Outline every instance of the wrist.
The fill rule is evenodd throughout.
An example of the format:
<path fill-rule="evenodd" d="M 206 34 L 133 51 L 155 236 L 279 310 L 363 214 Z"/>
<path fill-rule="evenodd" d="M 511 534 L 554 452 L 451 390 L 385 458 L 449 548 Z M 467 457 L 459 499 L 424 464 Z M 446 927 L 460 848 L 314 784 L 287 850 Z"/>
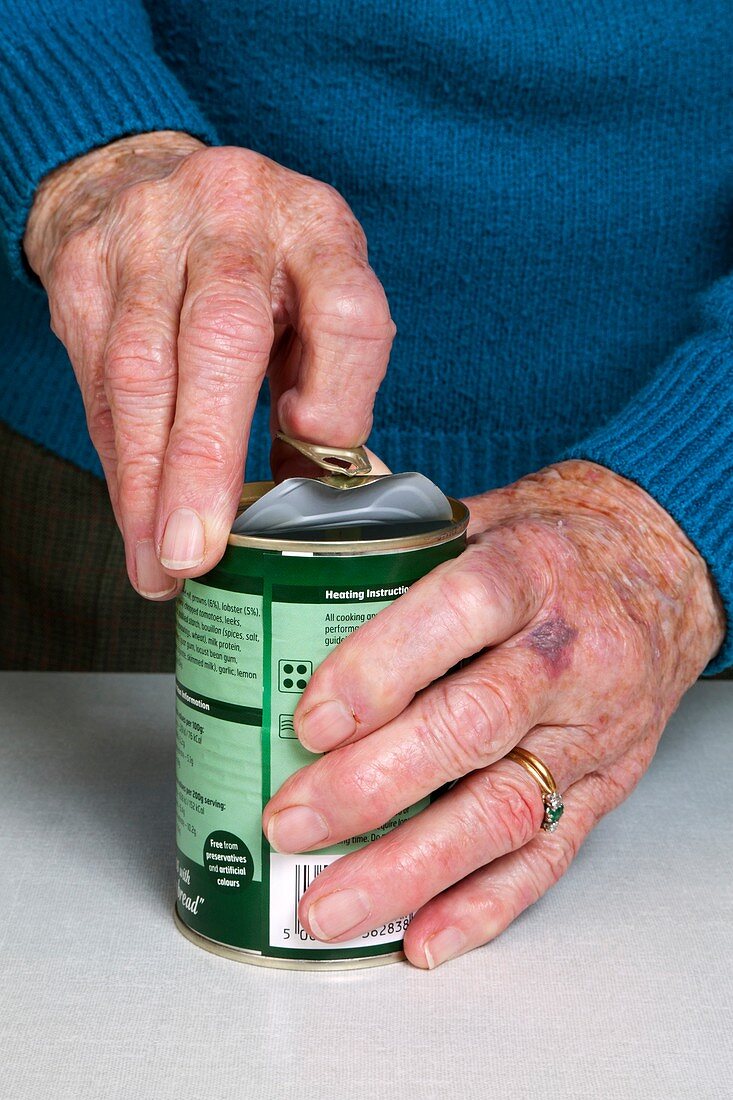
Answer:
<path fill-rule="evenodd" d="M 205 147 L 201 141 L 183 132 L 171 131 L 157 131 L 123 138 L 85 154 L 53 170 L 42 181 L 36 193 L 27 223 L 23 244 L 28 263 L 37 274 L 42 275 L 45 258 L 65 235 L 91 224 L 108 203 L 112 195 L 138 181 L 163 178 L 171 173 L 182 159 Z"/>

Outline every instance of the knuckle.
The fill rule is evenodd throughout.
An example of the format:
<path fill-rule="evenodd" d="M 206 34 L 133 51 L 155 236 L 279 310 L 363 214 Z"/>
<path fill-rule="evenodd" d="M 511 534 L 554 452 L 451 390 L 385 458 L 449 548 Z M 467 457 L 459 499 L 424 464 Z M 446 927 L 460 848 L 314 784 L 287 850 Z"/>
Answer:
<path fill-rule="evenodd" d="M 199 282 L 197 290 L 188 300 L 192 302 L 201 297 L 213 296 L 215 307 L 217 299 L 228 298 L 239 302 L 244 300 L 245 291 L 266 317 L 271 313 L 270 297 L 265 293 L 266 277 L 261 253 L 244 247 L 233 251 L 230 242 L 218 235 L 207 234 L 198 238 L 190 254 L 191 258 L 199 265 L 203 259 L 206 265 L 206 279 Z"/>
<path fill-rule="evenodd" d="M 563 577 L 577 571 L 577 548 L 568 537 L 564 527 L 546 520 L 530 518 L 513 526 L 509 536 L 512 552 L 511 557 L 519 556 L 523 564 L 523 574 L 526 580 L 532 581 L 547 599 L 550 590 L 562 582 Z"/>
<path fill-rule="evenodd" d="M 504 569 L 502 564 L 482 547 L 469 547 L 463 554 L 458 565 L 446 570 L 440 580 L 440 596 L 473 652 L 478 652 L 485 644 L 485 630 L 486 612 L 491 609 L 500 614 L 501 619 L 514 619 L 516 602 L 523 601 L 522 591 L 518 591 L 516 561 L 513 568 Z"/>
<path fill-rule="evenodd" d="M 190 347 L 213 357 L 217 360 L 259 363 L 269 355 L 274 335 L 274 328 L 271 310 L 262 302 L 244 298 L 236 293 L 221 291 L 198 294 L 192 302 L 188 303 L 182 321 L 182 327 L 186 342 Z"/>
<path fill-rule="evenodd" d="M 105 352 L 104 361 L 105 378 L 111 390 L 143 395 L 151 397 L 162 389 L 168 392 L 175 383 L 174 351 L 172 346 L 167 339 L 149 338 L 131 333 L 123 337 L 111 340 Z"/>
<path fill-rule="evenodd" d="M 125 456 L 118 464 L 119 505 L 122 512 L 127 513 L 140 510 L 141 506 L 157 492 L 160 476 L 160 458 L 148 452 L 139 451 L 132 455 Z"/>
<path fill-rule="evenodd" d="M 574 802 L 577 815 L 587 832 L 598 824 L 606 812 L 623 801 L 629 792 L 625 785 L 608 769 L 602 773 L 598 771 L 592 772 L 585 776 L 581 790 L 574 791 Z"/>
<path fill-rule="evenodd" d="M 543 868 L 534 861 L 524 866 L 521 874 L 517 875 L 511 885 L 503 889 L 506 895 L 501 902 L 510 914 L 506 924 L 517 915 L 537 902 L 543 896 L 548 886 L 542 873 Z"/>
<path fill-rule="evenodd" d="M 374 828 L 386 823 L 401 806 L 397 806 L 395 800 L 395 788 L 399 784 L 378 761 L 349 760 L 350 756 L 358 757 L 359 753 L 347 754 L 342 750 L 341 759 L 330 755 L 323 757 L 320 763 L 323 769 L 321 789 L 336 791 L 339 804 L 349 808 L 350 814 L 359 816 L 361 829 Z"/>
<path fill-rule="evenodd" d="M 431 691 L 432 703 L 422 730 L 431 743 L 433 756 L 445 766 L 447 772 L 453 777 L 464 775 L 490 762 L 498 737 L 497 707 L 494 697 L 481 686 L 453 683 L 448 685 L 436 684 Z"/>
<path fill-rule="evenodd" d="M 350 253 L 365 258 L 367 253 L 367 242 L 363 228 L 343 195 L 333 186 L 322 180 L 307 178 L 305 182 L 305 209 L 310 215 L 309 227 L 316 237 L 323 235 L 330 236 L 336 235 L 348 242 Z"/>
<path fill-rule="evenodd" d="M 349 409 L 347 414 L 342 402 L 342 417 L 337 423 L 333 418 L 332 406 L 327 406 L 321 401 L 288 400 L 279 402 L 278 411 L 283 425 L 288 434 L 298 439 L 311 440 L 327 439 L 329 444 L 335 447 L 349 447 L 363 441 L 368 437 L 372 422 L 371 411 L 366 407 L 353 411 Z"/>
<path fill-rule="evenodd" d="M 483 848 L 487 842 L 495 849 L 501 846 L 501 824 L 498 817 L 493 788 L 488 773 L 484 770 L 468 776 L 461 783 L 461 803 L 456 815 L 456 829 L 462 833 L 475 836 Z"/>
<path fill-rule="evenodd" d="M 522 517 L 521 522 L 510 520 L 477 536 L 475 566 L 483 573 L 486 584 L 494 599 L 509 607 L 517 603 L 524 614 L 528 613 L 537 605 L 547 601 L 558 570 L 558 561 L 569 565 L 565 537 L 545 521 L 538 521 L 530 517 Z"/>
<path fill-rule="evenodd" d="M 137 223 L 140 219 L 145 220 L 151 215 L 157 214 L 160 208 L 161 198 L 161 181 L 153 179 L 135 181 L 124 186 L 117 192 L 112 202 L 112 206 L 117 216 L 124 220 L 131 219 Z"/>
<path fill-rule="evenodd" d="M 172 431 L 165 457 L 165 464 L 173 475 L 180 476 L 195 471 L 197 475 L 220 481 L 223 475 L 228 475 L 237 462 L 237 458 L 230 440 L 217 430 L 213 422 L 200 426 L 199 430 L 190 428 L 186 431 Z"/>
<path fill-rule="evenodd" d="M 269 162 L 262 155 L 251 150 L 234 146 L 216 146 L 199 149 L 189 154 L 176 171 L 185 174 L 203 175 L 211 180 L 218 180 L 222 177 L 229 178 L 235 173 L 239 176 L 260 173 Z"/>
<path fill-rule="evenodd" d="M 575 798 L 589 830 L 595 826 L 607 812 L 621 804 L 634 789 L 642 777 L 647 766 L 636 753 L 628 752 L 617 766 L 612 766 L 588 774 L 585 778 L 581 790 L 575 791 Z"/>
<path fill-rule="evenodd" d="M 199 214 L 199 224 L 203 226 L 236 229 L 241 225 L 243 214 L 260 219 L 263 225 L 268 224 L 273 213 L 280 176 L 288 172 L 255 151 L 229 146 L 199 149 L 187 156 L 170 176 L 170 184 L 178 193 L 182 193 L 195 203 Z"/>
<path fill-rule="evenodd" d="M 485 643 L 485 637 L 483 625 L 490 596 L 485 574 L 477 569 L 464 567 L 447 571 L 440 585 L 439 601 L 447 610 L 464 639 L 472 654 L 482 649 Z"/>
<path fill-rule="evenodd" d="M 320 200 L 326 207 L 329 207 L 339 212 L 347 212 L 351 215 L 351 210 L 346 200 L 336 188 L 325 181 L 313 178 L 309 178 L 308 183 L 312 194 L 316 200 Z"/>
<path fill-rule="evenodd" d="M 483 929 L 485 940 L 492 939 L 508 927 L 522 909 L 533 903 L 539 895 L 532 896 L 523 905 L 520 900 L 509 888 L 494 887 L 484 892 L 477 900 L 476 909 L 480 925 Z"/>
<path fill-rule="evenodd" d="M 95 393 L 85 399 L 87 425 L 90 437 L 98 451 L 103 447 L 106 455 L 110 451 L 109 442 L 113 437 L 114 432 L 112 414 L 108 404 L 101 394 Z"/>
<path fill-rule="evenodd" d="M 610 788 L 605 779 L 599 771 L 587 773 L 580 785 L 573 792 L 573 810 L 575 819 L 579 822 L 579 827 L 588 832 L 597 824 L 603 815 L 602 804 L 608 796 Z"/>
<path fill-rule="evenodd" d="M 301 242 L 308 240 L 312 245 L 346 236 L 355 253 L 364 256 L 366 252 L 366 240 L 361 226 L 343 195 L 333 186 L 322 180 L 305 176 L 297 176 L 296 181 L 296 191 L 298 203 L 298 222 L 305 233 L 301 235 Z"/>
<path fill-rule="evenodd" d="M 100 280 L 100 266 L 98 260 L 99 232 L 92 226 L 85 226 L 67 234 L 55 250 L 48 271 L 44 276 L 52 300 L 58 298 L 72 302 L 82 300 L 89 287 Z"/>
<path fill-rule="evenodd" d="M 389 877 L 400 883 L 400 893 L 406 911 L 413 910 L 425 903 L 427 893 L 433 892 L 428 884 L 452 882 L 455 877 L 455 852 L 437 837 L 423 836 L 405 840 L 398 829 L 384 835 L 379 842 L 380 847 L 379 856 L 382 867 L 388 868 Z"/>
<path fill-rule="evenodd" d="M 504 834 L 507 850 L 514 850 L 523 846 L 536 834 L 541 824 L 543 813 L 542 803 L 536 788 L 532 791 L 528 784 L 513 781 L 506 777 L 494 775 L 491 780 L 492 795 L 497 801 L 497 819 L 500 827 Z"/>
<path fill-rule="evenodd" d="M 71 329 L 67 310 L 62 302 L 59 298 L 56 293 L 49 293 L 48 298 L 49 304 L 50 326 L 52 332 L 63 344 L 68 345 Z"/>
<path fill-rule="evenodd" d="M 538 856 L 544 868 L 545 873 L 542 877 L 553 885 L 564 875 L 573 861 L 580 847 L 580 841 L 575 831 L 566 830 L 565 832 L 559 831 L 549 839 L 549 843 L 538 846 Z"/>
<path fill-rule="evenodd" d="M 303 325 L 304 329 L 311 334 L 322 334 L 366 341 L 391 343 L 396 331 L 383 290 L 377 280 L 367 277 L 362 280 L 315 288 L 310 296 Z"/>

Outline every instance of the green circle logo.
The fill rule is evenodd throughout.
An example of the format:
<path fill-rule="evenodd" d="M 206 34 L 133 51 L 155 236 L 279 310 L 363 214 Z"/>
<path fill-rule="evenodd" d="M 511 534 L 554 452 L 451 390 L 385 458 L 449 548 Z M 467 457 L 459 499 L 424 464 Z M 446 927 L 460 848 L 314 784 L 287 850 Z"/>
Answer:
<path fill-rule="evenodd" d="M 204 868 L 217 887 L 233 894 L 253 878 L 254 868 L 253 858 L 247 846 L 241 838 L 230 832 L 219 830 L 211 833 L 206 839 L 203 850 L 203 858 Z"/>

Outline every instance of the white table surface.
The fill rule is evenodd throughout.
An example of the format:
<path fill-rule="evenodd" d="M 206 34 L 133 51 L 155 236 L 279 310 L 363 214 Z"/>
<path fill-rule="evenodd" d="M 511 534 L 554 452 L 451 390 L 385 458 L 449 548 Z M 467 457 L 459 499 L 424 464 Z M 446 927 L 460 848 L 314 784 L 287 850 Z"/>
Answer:
<path fill-rule="evenodd" d="M 701 683 L 692 690 L 670 725 L 653 766 L 633 797 L 600 825 L 563 881 L 495 943 L 428 974 L 403 963 L 363 971 L 321 974 L 267 970 L 217 958 L 185 941 L 173 926 L 174 731 L 172 677 L 3 672 L 0 684 L 0 1096 L 9 1100 L 220 1099 L 254 1097 L 270 1100 L 421 1100 L 443 1097 L 532 1100 L 546 1098 L 728 1099 L 733 1095 L 732 1002 L 733 683 Z"/>

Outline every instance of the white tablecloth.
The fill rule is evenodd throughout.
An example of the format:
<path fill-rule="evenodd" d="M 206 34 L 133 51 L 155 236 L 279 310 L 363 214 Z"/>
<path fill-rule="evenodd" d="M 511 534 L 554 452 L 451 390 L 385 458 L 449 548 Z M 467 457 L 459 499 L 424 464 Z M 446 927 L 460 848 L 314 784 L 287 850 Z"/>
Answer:
<path fill-rule="evenodd" d="M 429 974 L 403 963 L 364 971 L 320 974 L 268 970 L 227 961 L 191 946 L 173 927 L 173 684 L 168 676 L 5 673 L 0 678 L 0 1096 L 9 1100 L 174 1100 L 261 1098 L 277 1100 L 423 1100 L 442 1097 L 480 1100 L 722 1098 L 733 1097 L 732 1002 L 733 683 L 702 683 L 690 693 L 667 731 L 652 769 L 629 801 L 601 824 L 562 883 L 496 942 Z"/>

